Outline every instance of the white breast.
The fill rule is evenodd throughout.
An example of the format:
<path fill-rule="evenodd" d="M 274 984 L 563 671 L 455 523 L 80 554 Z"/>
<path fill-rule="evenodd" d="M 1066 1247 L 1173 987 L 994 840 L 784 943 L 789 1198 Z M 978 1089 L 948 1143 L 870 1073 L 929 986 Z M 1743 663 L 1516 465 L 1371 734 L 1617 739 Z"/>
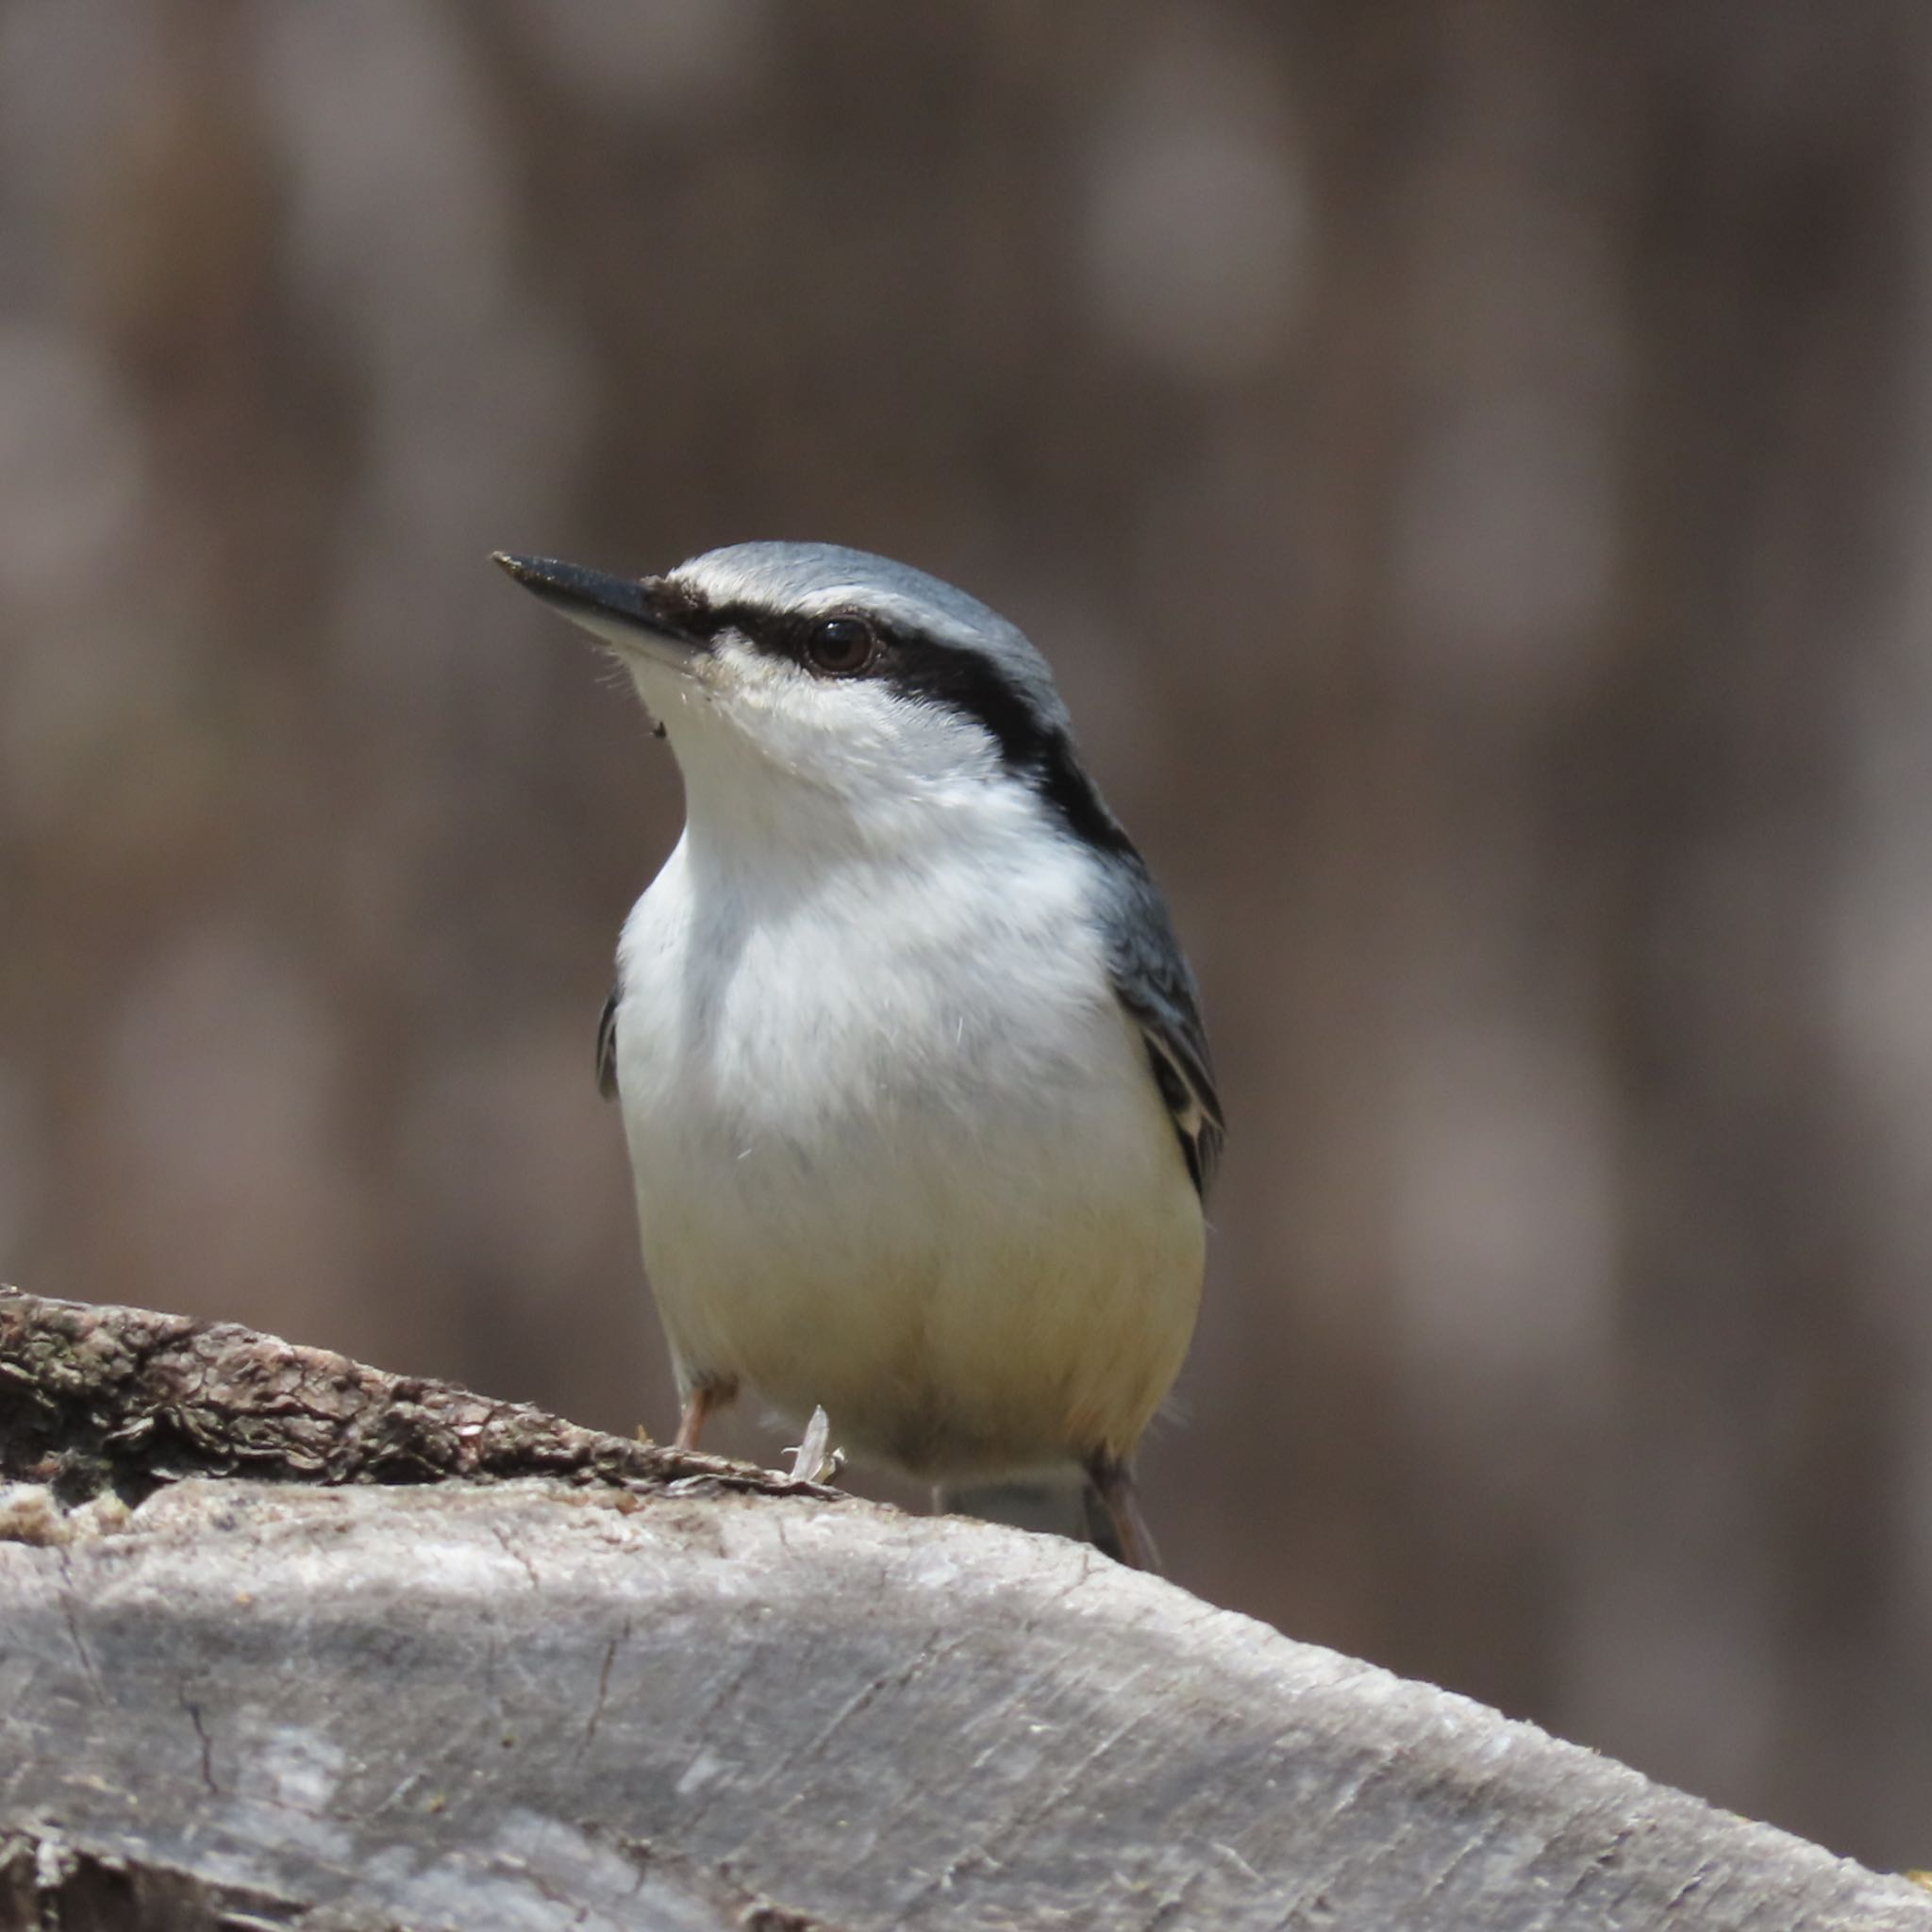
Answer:
<path fill-rule="evenodd" d="M 842 1447 L 926 1474 L 960 1480 L 1129 1450 L 1179 1368 L 1198 1304 L 1204 1238 L 1198 1204 L 1139 1037 L 1110 991 L 1092 900 L 1097 879 L 1083 847 L 1041 833 L 1039 806 L 1021 795 L 972 806 L 972 823 L 913 853 L 863 853 L 830 864 L 802 845 L 686 838 L 630 917 L 620 949 L 619 1075 L 647 1269 L 685 1377 L 737 1377 L 794 1419 L 824 1404 Z"/>

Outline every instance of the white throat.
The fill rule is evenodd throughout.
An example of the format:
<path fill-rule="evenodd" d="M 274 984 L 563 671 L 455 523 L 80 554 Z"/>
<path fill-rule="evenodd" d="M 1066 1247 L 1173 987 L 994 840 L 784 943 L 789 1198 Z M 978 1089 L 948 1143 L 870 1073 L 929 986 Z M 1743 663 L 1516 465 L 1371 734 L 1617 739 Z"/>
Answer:
<path fill-rule="evenodd" d="M 869 686 L 816 688 L 807 681 L 726 660 L 723 691 L 713 692 L 674 674 L 639 668 L 633 675 L 646 702 L 663 723 L 685 782 L 688 846 L 692 861 L 741 876 L 753 873 L 797 881 L 855 866 L 920 864 L 933 869 L 934 891 L 952 861 L 1018 864 L 1024 842 L 1062 845 L 1059 827 L 1043 822 L 1043 806 L 1030 788 L 1002 768 L 996 747 L 982 729 L 944 709 Z"/>

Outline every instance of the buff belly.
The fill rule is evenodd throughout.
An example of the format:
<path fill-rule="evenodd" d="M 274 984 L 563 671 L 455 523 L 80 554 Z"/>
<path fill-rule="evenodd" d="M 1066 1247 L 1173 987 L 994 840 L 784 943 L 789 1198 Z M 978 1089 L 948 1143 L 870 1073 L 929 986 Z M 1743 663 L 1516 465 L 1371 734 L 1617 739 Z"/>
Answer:
<path fill-rule="evenodd" d="M 1196 1317 L 1205 1242 L 1199 1204 L 1133 1026 L 1116 1010 L 1095 1009 L 1082 1054 L 1029 1070 L 985 1047 L 843 1106 L 832 1082 L 825 1105 L 796 1121 L 775 1117 L 750 1093 L 709 1093 L 688 1077 L 661 1084 L 626 1060 L 626 1111 L 647 1270 L 684 1383 L 736 1382 L 796 1422 L 822 1404 L 840 1445 L 855 1457 L 941 1481 L 977 1480 L 1131 1450 L 1179 1370 Z M 652 1104 L 664 1086 L 675 1086 L 678 1106 Z"/>

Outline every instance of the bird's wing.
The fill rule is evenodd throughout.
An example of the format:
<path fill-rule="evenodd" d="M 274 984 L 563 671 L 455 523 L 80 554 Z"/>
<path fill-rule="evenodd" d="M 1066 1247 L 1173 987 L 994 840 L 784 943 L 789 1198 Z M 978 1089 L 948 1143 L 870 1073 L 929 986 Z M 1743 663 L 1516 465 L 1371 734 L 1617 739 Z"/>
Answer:
<path fill-rule="evenodd" d="M 1214 1176 L 1226 1134 L 1193 978 L 1172 929 L 1165 903 L 1139 861 L 1118 871 L 1119 897 L 1109 929 L 1109 969 L 1115 993 L 1145 1041 L 1152 1075 L 1167 1107 L 1197 1192 L 1205 1199 Z"/>
<path fill-rule="evenodd" d="M 614 985 L 602 1008 L 597 1030 L 596 1052 L 596 1076 L 600 1093 L 608 1099 L 616 1097 L 618 1090 L 617 1080 L 616 1040 L 617 1017 L 622 991 L 622 985 Z"/>

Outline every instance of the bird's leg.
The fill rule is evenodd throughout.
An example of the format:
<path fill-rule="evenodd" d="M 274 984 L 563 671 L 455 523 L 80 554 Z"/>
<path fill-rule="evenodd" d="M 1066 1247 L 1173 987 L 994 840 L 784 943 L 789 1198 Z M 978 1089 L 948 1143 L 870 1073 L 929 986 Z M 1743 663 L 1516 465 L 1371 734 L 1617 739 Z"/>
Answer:
<path fill-rule="evenodd" d="M 1158 1554 L 1141 1510 L 1131 1468 L 1125 1459 L 1099 1451 L 1085 1462 L 1087 1479 L 1105 1511 L 1122 1560 L 1126 1566 L 1156 1574 L 1162 1574 Z"/>
<path fill-rule="evenodd" d="M 692 1386 L 685 1392 L 675 1447 L 681 1451 L 696 1450 L 705 1422 L 713 1411 L 727 1406 L 737 1394 L 735 1383 L 700 1382 Z"/>

